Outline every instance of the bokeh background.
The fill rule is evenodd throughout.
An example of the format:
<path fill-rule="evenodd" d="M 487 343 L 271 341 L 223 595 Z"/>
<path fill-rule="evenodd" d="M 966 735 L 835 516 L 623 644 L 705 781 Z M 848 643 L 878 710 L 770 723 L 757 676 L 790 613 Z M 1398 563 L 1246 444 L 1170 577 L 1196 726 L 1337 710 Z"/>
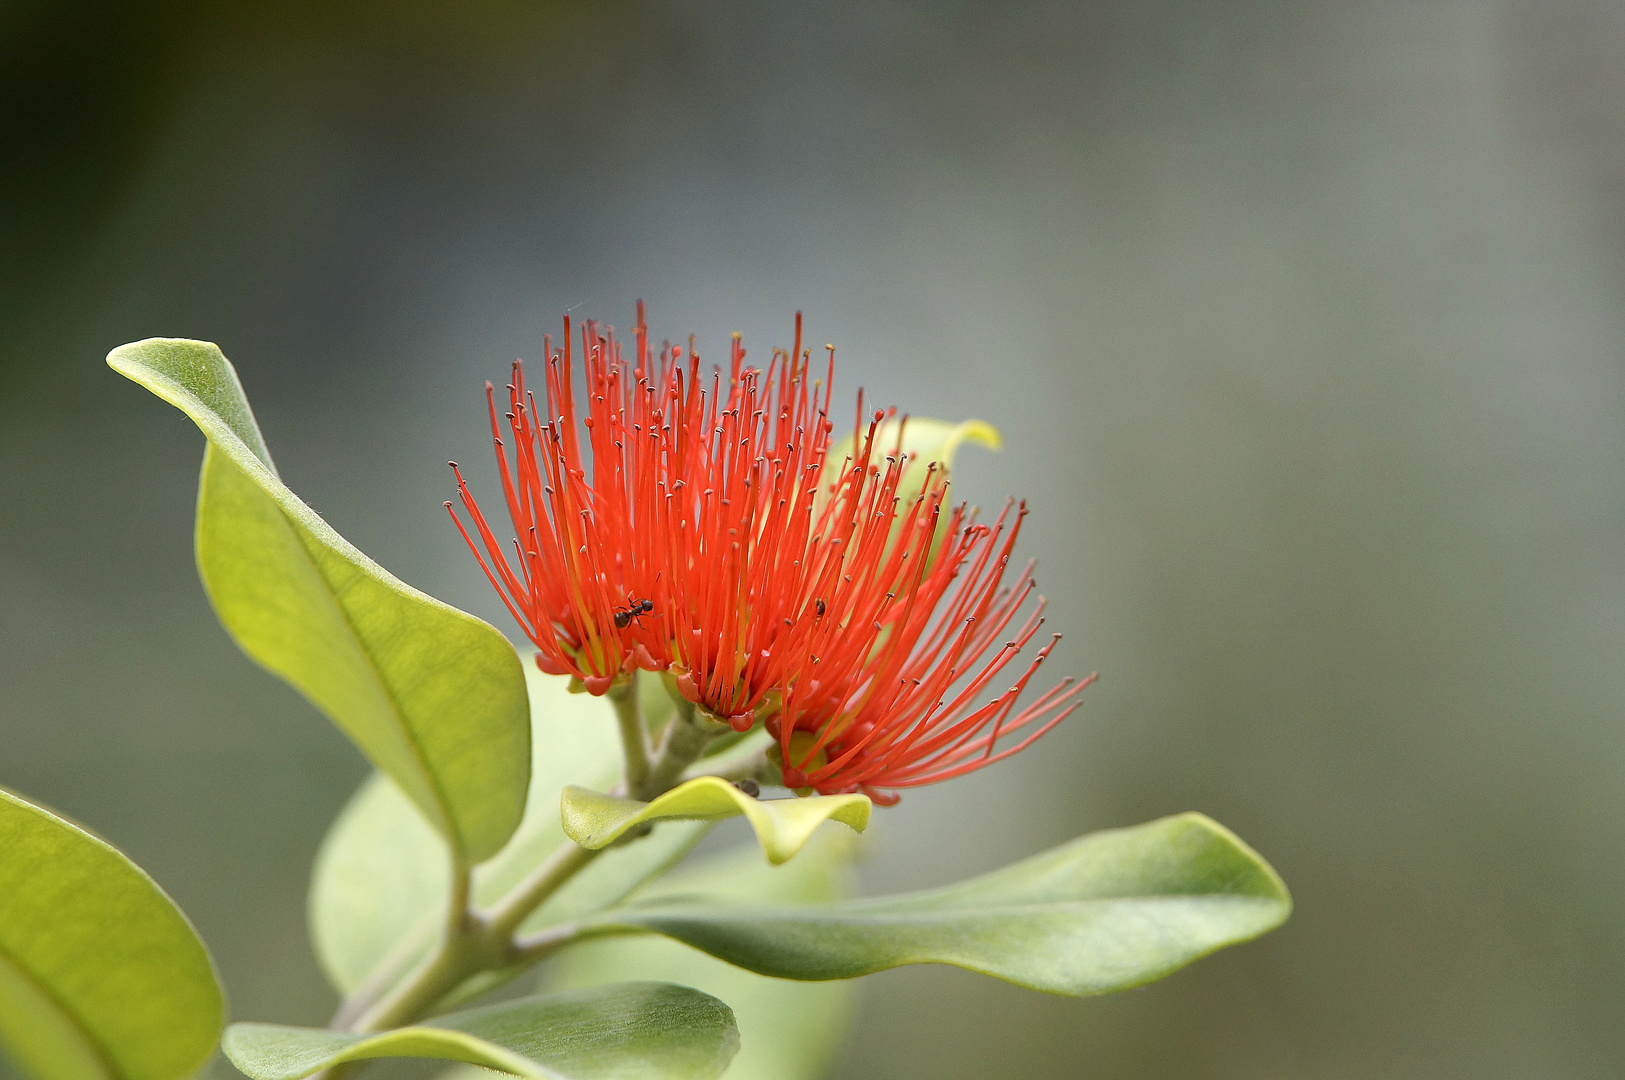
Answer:
<path fill-rule="evenodd" d="M 1198 808 L 1233 826 L 1281 869 L 1299 905 L 1288 927 L 1143 990 L 1099 1001 L 1049 998 L 951 969 L 910 969 L 868 979 L 839 1077 L 1223 1078 L 1618 1077 L 1625 1058 L 1625 7 L 1604 3 L 745 2 L 383 3 L 13 0 L 0 8 L 0 781 L 83 820 L 120 845 L 172 892 L 212 944 L 239 1018 L 322 1023 L 333 1003 L 305 943 L 303 889 L 324 826 L 364 774 L 362 759 L 301 698 L 242 659 L 216 624 L 193 573 L 189 531 L 202 438 L 184 418 L 102 366 L 111 346 L 155 334 L 218 340 L 237 364 L 286 479 L 342 532 L 405 579 L 512 630 L 444 516 L 448 458 L 485 463 L 481 386 L 571 313 L 626 325 L 643 296 L 656 329 L 719 358 L 733 329 L 763 356 L 804 309 L 813 339 L 838 343 L 841 385 L 931 416 L 984 416 L 1007 433 L 1003 454 L 968 453 L 958 493 L 988 507 L 1019 493 L 1034 507 L 1023 539 L 1066 639 L 1049 670 L 1102 671 L 1081 712 L 1029 754 L 885 811 L 863 877 L 873 892 L 947 882 L 1095 829 Z"/>

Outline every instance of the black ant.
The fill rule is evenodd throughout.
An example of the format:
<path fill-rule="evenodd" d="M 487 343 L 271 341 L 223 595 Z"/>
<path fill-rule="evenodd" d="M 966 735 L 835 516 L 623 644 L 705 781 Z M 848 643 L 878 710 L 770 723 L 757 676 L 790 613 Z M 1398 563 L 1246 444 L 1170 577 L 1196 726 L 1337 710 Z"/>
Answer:
<path fill-rule="evenodd" d="M 629 592 L 627 599 L 628 603 L 626 607 L 616 607 L 613 612 L 614 625 L 618 629 L 623 629 L 635 621 L 641 629 L 641 622 L 637 622 L 643 614 L 651 613 L 655 607 L 652 600 L 647 598 L 640 600 L 635 599 Z"/>

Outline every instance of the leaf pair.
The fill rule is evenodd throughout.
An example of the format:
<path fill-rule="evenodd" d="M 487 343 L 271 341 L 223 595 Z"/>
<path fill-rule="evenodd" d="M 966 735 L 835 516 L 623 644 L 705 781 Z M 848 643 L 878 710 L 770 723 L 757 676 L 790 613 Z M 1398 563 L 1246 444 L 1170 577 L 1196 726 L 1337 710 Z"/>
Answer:
<path fill-rule="evenodd" d="M 0 1047 L 38 1080 L 173 1080 L 194 1073 L 212 1053 L 223 1021 L 224 1003 L 208 954 L 187 920 L 151 879 L 117 850 L 47 811 L 0 789 L 0 1038 Z M 633 982 L 533 997 L 371 1036 L 260 1024 L 233 1024 L 223 1046 L 233 1063 L 256 1080 L 290 1080 L 340 1062 L 392 1056 L 433 1057 L 482 1065 L 538 1080 L 609 1080 L 613 1077 L 646 1076 L 670 1080 L 712 1080 L 723 1072 L 740 1045 L 733 1014 L 726 1004 L 697 990 L 663 983 Z"/>

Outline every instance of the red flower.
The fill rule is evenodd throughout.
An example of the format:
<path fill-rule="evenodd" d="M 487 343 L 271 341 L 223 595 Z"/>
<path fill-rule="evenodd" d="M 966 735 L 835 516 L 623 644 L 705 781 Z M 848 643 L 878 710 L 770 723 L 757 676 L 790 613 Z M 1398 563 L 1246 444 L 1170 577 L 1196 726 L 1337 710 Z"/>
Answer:
<path fill-rule="evenodd" d="M 651 431 L 645 381 L 640 373 L 629 379 L 612 333 L 600 337 L 594 322 L 582 327 L 582 347 L 589 414 L 582 419 L 593 467 L 589 481 L 577 431 L 570 324 L 566 317 L 563 349 L 555 352 L 550 336 L 542 412 L 525 384 L 522 363 L 514 362 L 505 416 L 513 439 L 511 464 L 498 419 L 493 386 L 486 383 L 495 450 L 510 516 L 518 536 L 511 541 L 513 558 L 493 534 L 454 461 L 459 493 L 481 542 L 476 543 L 453 510 L 452 517 L 510 611 L 538 650 L 536 663 L 545 673 L 577 676 L 590 693 L 602 694 L 633 665 L 651 591 L 659 575 L 659 547 L 645 517 L 654 504 L 655 453 L 642 434 Z"/>
<path fill-rule="evenodd" d="M 827 378 L 821 394 L 807 377 L 808 357 L 793 354 L 777 353 L 767 373 L 744 367 L 745 351 L 734 337 L 727 386 L 716 368 L 706 389 L 697 352 L 666 346 L 652 359 L 640 303 L 635 366 L 628 367 L 612 334 L 588 322 L 582 334 L 592 475 L 589 483 L 576 437 L 569 322 L 563 351 L 549 350 L 544 422 L 524 385 L 522 365 L 515 363 L 506 416 L 514 442 L 512 475 L 490 384 L 487 388 L 497 457 L 514 528 L 513 561 L 492 532 L 458 471 L 459 495 L 473 522 L 479 544 L 458 519 L 458 527 L 515 618 L 538 648 L 537 664 L 545 672 L 577 676 L 591 693 L 602 693 L 633 666 L 671 671 L 681 692 L 708 712 L 746 730 L 787 673 L 774 656 L 796 598 L 792 586 L 806 540 L 818 478 L 829 436 Z"/>
<path fill-rule="evenodd" d="M 832 348 L 823 380 L 810 378 L 810 356 L 801 349 L 802 326 L 798 313 L 792 352 L 776 351 L 766 372 L 744 366 L 745 351 L 734 336 L 727 386 L 715 371 L 709 392 L 701 387 L 698 357 L 690 350 L 686 379 L 675 363 L 664 369 L 672 421 L 664 430 L 669 483 L 657 528 L 669 545 L 661 646 L 681 694 L 742 731 L 773 709 L 796 674 L 797 643 L 806 636 L 814 610 L 809 581 L 820 480 L 832 428 L 827 416 L 834 354 Z"/>
<path fill-rule="evenodd" d="M 577 440 L 569 322 L 562 352 L 549 352 L 543 412 L 539 412 L 516 362 L 506 415 L 513 442 L 511 467 L 488 384 L 493 435 L 516 539 L 510 554 L 492 534 L 459 472 L 459 492 L 480 540 L 457 526 L 534 644 L 542 670 L 575 676 L 597 694 L 635 667 L 668 671 L 684 697 L 743 731 L 762 718 L 778 739 L 787 783 L 826 792 L 863 790 L 881 802 L 896 801 L 892 790 L 950 778 L 1013 754 L 1065 718 L 1086 682 L 1064 681 L 1018 714 L 1015 701 L 1055 643 L 1046 644 L 1009 689 L 978 706 L 989 685 L 1033 639 L 1042 623 L 1042 601 L 1017 625 L 1033 586 L 1029 568 L 1009 587 L 1000 587 L 1025 508 L 987 527 L 956 508 L 941 529 L 946 482 L 933 465 L 920 492 L 899 492 L 912 457 L 903 452 L 904 420 L 889 453 L 877 436 L 886 413 L 874 413 L 864 431 L 861 393 L 852 457 L 829 463 L 832 348 L 822 379 L 813 380 L 797 314 L 794 348 L 774 355 L 766 371 L 748 367 L 736 334 L 727 368 L 702 379 L 698 354 L 667 345 L 652 357 L 640 303 L 635 362 L 629 367 L 611 333 L 589 322 L 581 334 L 591 479 Z"/>
<path fill-rule="evenodd" d="M 1000 588 L 1026 509 L 1021 504 L 1005 538 L 1009 505 L 991 527 L 968 520 L 964 506 L 952 510 L 945 535 L 938 535 L 946 484 L 932 471 L 924 489 L 900 515 L 897 488 L 908 462 L 901 450 L 906 421 L 883 465 L 874 462 L 877 412 L 854 460 L 847 462 L 836 477 L 808 558 L 815 615 L 790 662 L 796 673 L 786 684 L 781 713 L 766 722 L 776 737 L 786 785 L 829 793 L 862 790 L 883 805 L 897 802 L 896 789 L 948 780 L 1014 754 L 1050 730 L 1077 707 L 1076 695 L 1095 678 L 1067 679 L 1012 716 L 1018 697 L 1061 637 L 1054 634 L 1010 687 L 978 705 L 988 687 L 1031 641 L 1042 625 L 1043 599 L 1039 599 L 1012 637 L 994 650 L 1034 590 L 1030 562 L 1012 586 Z M 1001 739 L 1020 734 L 1020 740 L 1000 746 Z"/>

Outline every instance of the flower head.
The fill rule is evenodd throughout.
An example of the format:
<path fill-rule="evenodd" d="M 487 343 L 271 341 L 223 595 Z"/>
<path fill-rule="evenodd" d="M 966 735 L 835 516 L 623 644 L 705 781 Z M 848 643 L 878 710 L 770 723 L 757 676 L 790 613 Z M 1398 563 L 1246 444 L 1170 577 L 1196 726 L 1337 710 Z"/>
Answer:
<path fill-rule="evenodd" d="M 1030 644 L 1044 623 L 1041 597 L 1023 617 L 1022 612 L 1035 587 L 1030 562 L 1011 585 L 1002 584 L 1026 507 L 1006 507 L 992 527 L 968 519 L 964 506 L 952 510 L 944 543 L 936 541 L 942 494 L 940 486 L 921 495 L 887 554 L 852 560 L 856 574 L 843 571 L 825 622 L 809 640 L 799 675 L 786 689 L 782 711 L 767 724 L 778 738 L 777 754 L 787 786 L 829 793 L 861 790 L 882 804 L 896 802 L 896 790 L 953 778 L 1014 754 L 1045 734 L 1077 707 L 1076 695 L 1095 678 L 1064 680 L 1016 713 L 1017 700 L 1061 637 L 1053 634 L 1009 686 L 987 696 L 989 688 Z M 890 523 L 871 508 L 889 497 L 897 460 L 889 456 L 885 468 L 871 467 L 866 478 L 857 463 L 848 472 L 848 489 L 862 492 L 858 517 L 878 532 Z M 865 537 L 852 547 L 857 551 L 886 552 L 884 542 Z"/>
<path fill-rule="evenodd" d="M 459 494 L 475 530 L 458 527 L 537 650 L 542 670 L 577 677 L 589 692 L 603 693 L 636 667 L 666 672 L 682 697 L 742 731 L 762 720 L 775 737 L 786 784 L 828 793 L 860 790 L 883 802 L 895 801 L 895 789 L 948 779 L 1013 754 L 1066 717 L 1087 681 L 1066 680 L 1017 713 L 1017 700 L 1055 644 L 1043 644 L 1010 686 L 988 698 L 988 690 L 1036 637 L 1044 620 L 1028 566 L 1008 585 L 1004 579 L 1025 507 L 1007 509 L 989 526 L 962 506 L 945 510 L 946 476 L 934 461 L 922 472 L 907 445 L 908 420 L 858 407 L 850 453 L 833 454 L 829 410 L 834 351 L 816 379 L 797 315 L 794 348 L 775 352 L 766 370 L 748 366 L 737 334 L 726 367 L 703 374 L 696 350 L 666 345 L 652 353 L 640 303 L 634 359 L 627 363 L 612 333 L 588 322 L 581 334 L 585 451 L 578 438 L 569 322 L 561 351 L 548 342 L 547 378 L 540 410 L 516 362 L 504 414 L 513 445 L 504 442 L 493 388 L 487 385 L 493 436 L 515 537 L 507 548 L 495 538 L 459 472 Z"/>
<path fill-rule="evenodd" d="M 562 349 L 555 350 L 549 336 L 541 408 L 525 381 L 522 362 L 514 362 L 503 414 L 513 445 L 505 443 L 492 384 L 486 386 L 495 451 L 515 536 L 505 546 L 491 530 L 454 461 L 460 498 L 479 539 L 477 543 L 452 509 L 453 519 L 510 611 L 538 650 L 536 663 L 545 673 L 576 676 L 589 692 L 601 694 L 634 665 L 644 615 L 654 606 L 648 597 L 659 574 L 653 533 L 644 519 L 652 504 L 653 452 L 641 435 L 649 429 L 644 379 L 626 372 L 611 331 L 601 336 L 592 321 L 582 327 L 581 344 L 588 409 L 580 420 L 590 458 L 590 477 L 576 410 L 571 327 L 567 316 Z"/>
<path fill-rule="evenodd" d="M 725 382 L 720 368 L 703 378 L 698 353 L 667 345 L 652 355 L 640 303 L 634 363 L 627 363 L 612 332 L 588 322 L 580 335 L 588 413 L 583 417 L 591 473 L 577 437 L 569 322 L 563 349 L 549 352 L 542 412 L 525 386 L 522 363 L 515 362 L 505 418 L 513 443 L 511 458 L 499 424 L 494 388 L 486 384 L 493 438 L 515 537 L 506 549 L 487 523 L 459 470 L 459 496 L 474 526 L 474 536 L 452 515 L 492 583 L 536 647 L 542 671 L 575 676 L 595 694 L 635 667 L 671 672 L 683 696 L 742 730 L 751 726 L 786 672 L 774 657 L 796 599 L 793 590 L 829 435 L 827 379 L 821 393 L 806 376 L 809 359 L 796 353 L 777 353 L 767 372 L 744 366 L 745 351 L 735 335 Z"/>

